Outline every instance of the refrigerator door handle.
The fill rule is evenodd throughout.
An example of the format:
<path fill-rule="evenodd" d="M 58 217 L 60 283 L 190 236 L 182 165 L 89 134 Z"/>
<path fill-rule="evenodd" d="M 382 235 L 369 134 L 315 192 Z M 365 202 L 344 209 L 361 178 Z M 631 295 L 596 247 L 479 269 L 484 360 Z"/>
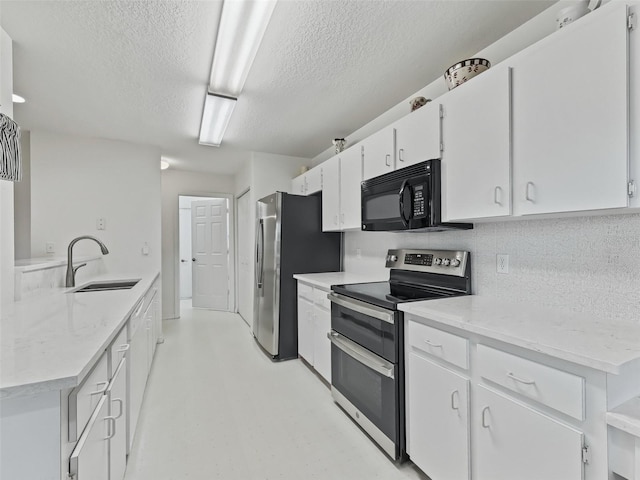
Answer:
<path fill-rule="evenodd" d="M 264 264 L 264 223 L 263 219 L 259 219 L 259 226 L 257 246 L 256 252 L 257 272 L 257 288 L 261 290 L 263 286 L 264 274 L 263 270 Z"/>

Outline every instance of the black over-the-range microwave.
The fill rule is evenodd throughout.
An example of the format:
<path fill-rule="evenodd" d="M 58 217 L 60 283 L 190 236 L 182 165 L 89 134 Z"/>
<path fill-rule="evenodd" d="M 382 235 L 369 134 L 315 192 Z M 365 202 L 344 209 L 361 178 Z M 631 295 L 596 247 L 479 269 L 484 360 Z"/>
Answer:
<path fill-rule="evenodd" d="M 362 213 L 362 231 L 403 231 L 407 230 L 430 231 L 436 231 L 456 229 L 472 229 L 474 224 L 441 222 L 441 161 L 437 159 L 432 159 L 366 180 L 361 183 Z"/>

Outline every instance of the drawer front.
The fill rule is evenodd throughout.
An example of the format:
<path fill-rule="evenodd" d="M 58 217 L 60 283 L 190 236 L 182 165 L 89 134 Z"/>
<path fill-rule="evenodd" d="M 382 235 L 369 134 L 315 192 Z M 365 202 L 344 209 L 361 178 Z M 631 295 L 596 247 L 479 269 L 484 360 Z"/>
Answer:
<path fill-rule="evenodd" d="M 314 290 L 312 286 L 299 282 L 298 283 L 298 295 L 308 300 L 313 301 L 313 290 Z"/>
<path fill-rule="evenodd" d="M 314 303 L 319 306 L 327 310 L 331 311 L 331 302 L 328 297 L 329 292 L 318 288 L 314 288 Z"/>
<path fill-rule="evenodd" d="M 110 365 L 109 378 L 113 378 L 113 377 L 120 362 L 125 355 L 129 347 L 127 339 L 128 332 L 127 331 L 127 326 L 125 325 L 117 336 L 112 343 L 109 349 L 110 361 Z"/>
<path fill-rule="evenodd" d="M 584 378 L 498 350 L 482 345 L 478 345 L 478 371 L 482 377 L 579 420 L 584 420 Z"/>
<path fill-rule="evenodd" d="M 73 389 L 69 396 L 68 409 L 69 407 L 69 441 L 74 442 L 79 438 L 91 416 L 107 389 L 108 385 L 108 360 L 106 352 L 101 357 L 92 371 L 79 386 Z"/>
<path fill-rule="evenodd" d="M 464 369 L 468 369 L 468 340 L 453 334 L 424 325 L 411 320 L 408 324 L 408 341 L 411 348 L 420 350 L 445 361 Z"/>

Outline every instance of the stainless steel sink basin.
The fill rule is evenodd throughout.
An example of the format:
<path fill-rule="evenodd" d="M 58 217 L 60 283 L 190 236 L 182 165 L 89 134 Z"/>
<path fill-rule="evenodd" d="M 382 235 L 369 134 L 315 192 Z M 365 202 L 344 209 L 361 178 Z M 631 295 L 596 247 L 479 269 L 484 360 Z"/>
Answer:
<path fill-rule="evenodd" d="M 141 279 L 136 279 L 134 280 L 110 281 L 102 281 L 92 282 L 85 285 L 79 288 L 73 290 L 69 293 L 93 292 L 100 291 L 125 290 L 133 288 Z"/>

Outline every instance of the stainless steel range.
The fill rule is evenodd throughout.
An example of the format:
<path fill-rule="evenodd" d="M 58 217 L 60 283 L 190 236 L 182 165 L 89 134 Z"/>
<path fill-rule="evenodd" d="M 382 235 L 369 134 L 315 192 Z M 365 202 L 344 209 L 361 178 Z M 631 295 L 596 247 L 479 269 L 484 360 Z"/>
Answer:
<path fill-rule="evenodd" d="M 385 453 L 395 460 L 405 459 L 404 337 L 403 328 L 403 314 L 397 308 L 400 303 L 471 294 L 470 253 L 464 251 L 408 250 L 388 250 L 385 267 L 391 268 L 389 281 L 333 286 L 329 297 L 332 302 L 330 339 L 332 343 L 332 384 L 331 389 L 334 400 L 372 437 Z"/>

